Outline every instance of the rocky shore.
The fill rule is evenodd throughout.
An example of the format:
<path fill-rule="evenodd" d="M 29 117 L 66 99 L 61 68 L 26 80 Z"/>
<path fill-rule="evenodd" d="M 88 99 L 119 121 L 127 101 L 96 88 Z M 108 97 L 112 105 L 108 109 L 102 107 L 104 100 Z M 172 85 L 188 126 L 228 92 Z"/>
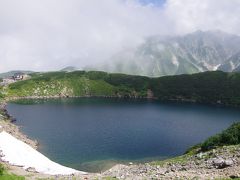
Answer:
<path fill-rule="evenodd" d="M 12 135 L 18 139 L 19 139 L 25 143 L 29 145 L 35 149 L 37 149 L 38 143 L 36 140 L 33 140 L 31 139 L 20 131 L 19 127 L 12 123 L 10 122 L 16 120 L 10 115 L 9 114 L 6 109 L 6 103 L 4 102 L 0 104 L 0 126 L 1 126 L 3 130 Z"/>
<path fill-rule="evenodd" d="M 118 165 L 105 172 L 103 176 L 108 176 L 115 177 L 119 179 L 127 179 L 131 180 L 136 179 L 195 179 L 231 179 L 240 178 L 240 145 L 234 146 L 228 146 L 216 149 L 203 153 L 199 153 L 195 155 L 185 155 L 168 160 L 138 165 L 131 165 L 127 166 L 123 165 Z"/>

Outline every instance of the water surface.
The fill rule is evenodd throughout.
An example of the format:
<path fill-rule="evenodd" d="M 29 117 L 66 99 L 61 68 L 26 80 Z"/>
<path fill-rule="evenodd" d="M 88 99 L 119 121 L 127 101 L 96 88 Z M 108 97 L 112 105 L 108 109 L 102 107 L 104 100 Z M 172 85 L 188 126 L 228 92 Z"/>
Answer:
<path fill-rule="evenodd" d="M 186 149 L 196 144 L 228 127 L 232 123 L 240 120 L 240 113 L 239 109 L 190 104 L 174 103 L 162 103 L 157 101 L 139 100 L 113 99 L 89 98 L 81 98 L 77 99 L 32 100 L 25 100 L 20 103 L 9 103 L 7 107 L 10 113 L 17 118 L 17 125 L 21 126 L 23 132 L 32 138 L 37 139 L 40 144 L 39 151 L 51 159 L 61 164 L 81 170 L 90 171 L 98 171 L 103 170 L 117 162 L 125 162 L 158 159 L 175 156 L 184 153 Z"/>

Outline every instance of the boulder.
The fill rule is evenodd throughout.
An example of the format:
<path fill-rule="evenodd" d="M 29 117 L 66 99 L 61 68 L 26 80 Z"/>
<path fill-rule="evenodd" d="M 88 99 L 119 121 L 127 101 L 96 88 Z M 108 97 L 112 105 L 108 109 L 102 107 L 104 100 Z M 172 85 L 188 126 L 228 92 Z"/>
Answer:
<path fill-rule="evenodd" d="M 29 172 L 37 173 L 36 169 L 32 167 L 30 167 L 25 170 Z"/>
<path fill-rule="evenodd" d="M 225 161 L 225 165 L 228 166 L 232 166 L 234 163 L 232 159 L 228 159 L 226 160 Z"/>
<path fill-rule="evenodd" d="M 216 168 L 220 169 L 228 167 L 233 165 L 234 164 L 233 160 L 229 159 L 225 160 L 224 159 L 220 157 L 221 158 L 214 158 L 212 161 L 213 166 Z"/>

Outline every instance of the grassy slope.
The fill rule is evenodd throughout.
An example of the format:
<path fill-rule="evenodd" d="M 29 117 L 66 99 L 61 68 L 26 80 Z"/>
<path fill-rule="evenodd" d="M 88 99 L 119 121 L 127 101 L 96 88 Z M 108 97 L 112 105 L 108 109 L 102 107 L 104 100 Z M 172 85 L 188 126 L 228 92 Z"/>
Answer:
<path fill-rule="evenodd" d="M 147 89 L 151 89 L 156 97 L 161 100 L 178 100 L 191 101 L 203 103 L 220 103 L 228 105 L 240 105 L 240 73 L 226 73 L 218 71 L 216 72 L 207 72 L 191 75 L 168 76 L 159 78 L 151 78 L 139 76 L 133 76 L 121 74 L 110 74 L 103 72 L 93 72 L 77 71 L 68 73 L 64 72 L 56 72 L 41 74 L 32 74 L 33 78 L 29 80 L 18 82 L 10 85 L 8 89 L 8 96 L 52 96 L 57 95 L 80 96 L 86 96 L 90 95 L 95 96 L 119 96 L 117 95 L 126 96 L 140 96 L 147 97 Z"/>
<path fill-rule="evenodd" d="M 0 180 L 25 180 L 25 177 L 12 174 L 10 174 L 6 171 L 4 171 L 3 175 L 0 175 Z"/>
<path fill-rule="evenodd" d="M 240 123 L 234 123 L 234 124 L 230 126 L 230 127 L 219 134 L 216 135 L 209 138 L 200 145 L 201 150 L 204 151 L 210 150 L 220 146 L 229 145 L 235 145 L 240 144 Z"/>
<path fill-rule="evenodd" d="M 32 74 L 32 79 L 15 83 L 10 85 L 8 89 L 8 96 L 53 96 L 57 95 L 78 96 L 115 96 L 119 95 L 124 96 L 131 96 L 135 94 L 135 88 L 138 89 L 138 96 L 142 95 L 146 95 L 146 88 L 143 87 L 143 82 L 139 86 L 136 82 L 147 78 L 138 77 L 123 75 L 109 74 L 102 72 L 91 72 L 77 71 L 69 73 L 63 72 L 56 72 L 41 74 Z"/>

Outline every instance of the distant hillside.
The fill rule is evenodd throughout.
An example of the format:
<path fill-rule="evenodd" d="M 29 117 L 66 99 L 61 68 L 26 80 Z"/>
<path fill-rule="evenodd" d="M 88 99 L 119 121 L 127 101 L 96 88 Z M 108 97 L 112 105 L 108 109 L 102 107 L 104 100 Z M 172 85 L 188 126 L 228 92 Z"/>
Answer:
<path fill-rule="evenodd" d="M 19 70 L 15 70 L 13 71 L 6 72 L 4 73 L 0 73 L 0 78 L 6 78 L 12 76 L 16 73 L 22 72 L 20 73 L 30 74 L 34 72 L 32 71 L 25 71 Z"/>
<path fill-rule="evenodd" d="M 60 70 L 60 71 L 71 72 L 79 70 L 78 69 L 78 68 L 73 66 L 69 66 L 67 67 L 66 67 Z"/>
<path fill-rule="evenodd" d="M 191 75 L 168 76 L 159 78 L 151 78 L 140 76 L 135 76 L 120 74 L 111 74 L 103 72 L 94 72 L 77 71 L 75 72 L 55 72 L 40 74 L 32 74 L 32 79 L 15 83 L 10 85 L 7 90 L 7 96 L 14 97 L 19 96 L 24 97 L 28 96 L 41 97 L 50 97 L 54 96 L 58 97 L 83 96 L 98 96 L 121 97 L 154 97 L 161 100 L 188 101 L 193 102 L 230 105 L 240 105 L 240 73 L 226 73 L 218 71 L 214 72 L 208 72 Z"/>
<path fill-rule="evenodd" d="M 93 67 L 91 68 L 109 72 L 130 74 L 135 75 L 141 75 L 155 77 L 169 75 L 190 74 L 207 71 L 220 70 L 228 72 L 231 72 L 240 67 L 240 60 L 239 56 L 240 52 L 240 37 L 236 35 L 233 35 L 218 31 L 209 31 L 205 32 L 201 31 L 196 31 L 196 32 L 182 36 L 167 37 L 159 36 L 155 36 L 147 38 L 144 43 L 135 49 L 126 50 L 115 55 L 107 62 L 105 64 Z"/>

